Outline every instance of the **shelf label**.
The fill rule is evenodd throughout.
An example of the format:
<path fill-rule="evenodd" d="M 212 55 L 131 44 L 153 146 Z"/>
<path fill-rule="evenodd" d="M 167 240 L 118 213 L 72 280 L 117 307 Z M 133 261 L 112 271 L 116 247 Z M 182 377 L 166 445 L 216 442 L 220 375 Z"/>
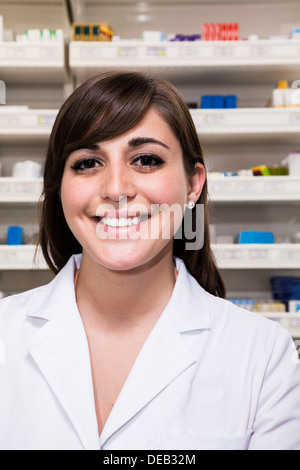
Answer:
<path fill-rule="evenodd" d="M 183 57 L 193 57 L 193 58 L 198 56 L 198 48 L 196 47 L 190 47 L 186 46 L 182 48 L 180 48 L 180 56 Z"/>
<path fill-rule="evenodd" d="M 267 259 L 269 254 L 268 250 L 262 249 L 250 249 L 249 252 L 249 257 L 252 259 Z"/>
<path fill-rule="evenodd" d="M 40 58 L 51 59 L 55 59 L 59 58 L 59 50 L 56 48 L 40 48 L 39 54 L 40 56 Z"/>
<path fill-rule="evenodd" d="M 293 123 L 300 123 L 300 112 L 298 113 L 291 113 L 290 116 L 290 122 Z"/>
<path fill-rule="evenodd" d="M 31 194 L 35 195 L 36 191 L 36 185 L 32 183 L 19 183 L 15 185 L 15 193 L 17 193 L 17 195 L 22 194 L 27 194 L 25 195 Z"/>
<path fill-rule="evenodd" d="M 224 259 L 239 259 L 243 257 L 243 253 L 242 251 L 234 250 L 225 250 L 224 253 Z"/>
<path fill-rule="evenodd" d="M 0 193 L 6 194 L 10 192 L 10 185 L 6 183 L 3 183 L 1 180 L 0 189 Z"/>
<path fill-rule="evenodd" d="M 250 183 L 244 182 L 246 183 L 238 183 L 237 186 L 237 190 L 240 192 L 248 192 L 253 193 L 257 192 L 257 189 L 255 183 Z"/>
<path fill-rule="evenodd" d="M 20 118 L 18 116 L 8 115 L 0 116 L 0 126 L 8 127 L 13 126 L 20 126 L 21 122 Z"/>
<path fill-rule="evenodd" d="M 25 48 L 10 48 L 8 47 L 6 51 L 6 55 L 8 59 L 15 59 L 26 58 L 27 56 L 27 54 Z"/>
<path fill-rule="evenodd" d="M 79 51 L 79 60 L 80 58 L 85 59 L 89 59 L 98 58 L 102 56 L 102 48 L 94 48 L 82 47 L 78 49 L 76 49 L 77 54 Z"/>
<path fill-rule="evenodd" d="M 266 183 L 265 188 L 268 191 L 283 191 L 284 189 L 284 184 L 281 182 L 271 181 L 273 182 Z"/>
<path fill-rule="evenodd" d="M 230 57 L 234 55 L 234 47 L 232 46 L 227 46 L 223 45 L 225 46 L 218 46 L 214 48 L 214 53 L 213 55 L 217 57 Z"/>
<path fill-rule="evenodd" d="M 285 259 L 300 259 L 300 252 L 295 250 L 286 250 L 282 252 L 282 258 Z"/>
<path fill-rule="evenodd" d="M 43 126 L 52 127 L 54 124 L 56 117 L 57 116 L 51 115 L 39 115 L 38 118 L 38 124 L 39 126 Z"/>
<path fill-rule="evenodd" d="M 269 56 L 270 54 L 270 47 L 268 46 L 264 46 L 254 45 L 256 46 L 252 46 L 250 52 L 252 56 L 258 57 L 262 57 Z"/>
<path fill-rule="evenodd" d="M 214 125 L 224 124 L 225 118 L 224 114 L 207 114 L 205 117 L 205 121 L 207 124 Z"/>
<path fill-rule="evenodd" d="M 138 48 L 136 47 L 129 46 L 127 47 L 123 47 L 118 49 L 118 56 L 121 57 L 137 57 L 138 55 Z"/>
<path fill-rule="evenodd" d="M 147 47 L 146 52 L 146 56 L 149 57 L 165 57 L 166 55 L 166 48 L 164 47 Z"/>

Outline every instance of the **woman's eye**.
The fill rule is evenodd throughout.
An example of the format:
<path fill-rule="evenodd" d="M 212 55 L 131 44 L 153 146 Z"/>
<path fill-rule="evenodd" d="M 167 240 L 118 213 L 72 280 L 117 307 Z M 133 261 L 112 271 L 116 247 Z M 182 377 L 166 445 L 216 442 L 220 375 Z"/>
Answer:
<path fill-rule="evenodd" d="M 75 163 L 72 167 L 73 170 L 78 171 L 82 171 L 91 170 L 99 166 L 101 166 L 101 162 L 98 161 L 93 158 L 88 158 Z"/>
<path fill-rule="evenodd" d="M 156 156 L 152 155 L 142 155 L 140 156 L 134 160 L 134 163 L 139 167 L 149 168 L 161 165 L 164 163 L 162 159 Z"/>

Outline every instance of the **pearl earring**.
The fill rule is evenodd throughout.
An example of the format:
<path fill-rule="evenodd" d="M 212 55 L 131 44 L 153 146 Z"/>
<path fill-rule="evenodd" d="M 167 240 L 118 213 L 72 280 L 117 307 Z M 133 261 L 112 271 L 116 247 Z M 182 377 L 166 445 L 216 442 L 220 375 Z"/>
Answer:
<path fill-rule="evenodd" d="M 188 202 L 187 208 L 192 210 L 195 206 L 195 202 L 191 200 Z"/>

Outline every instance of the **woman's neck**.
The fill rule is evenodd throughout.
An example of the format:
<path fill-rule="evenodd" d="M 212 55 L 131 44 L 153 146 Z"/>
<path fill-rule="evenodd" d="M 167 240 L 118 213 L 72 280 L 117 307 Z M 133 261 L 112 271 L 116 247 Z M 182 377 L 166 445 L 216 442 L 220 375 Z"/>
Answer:
<path fill-rule="evenodd" d="M 76 284 L 76 295 L 78 307 L 86 328 L 94 331 L 99 329 L 114 332 L 120 332 L 141 327 L 147 324 L 152 324 L 157 321 L 170 299 L 176 281 L 172 257 L 170 253 L 160 255 L 159 259 L 138 268 L 126 272 L 109 270 L 94 262 L 87 254 L 83 253 L 81 269 Z"/>

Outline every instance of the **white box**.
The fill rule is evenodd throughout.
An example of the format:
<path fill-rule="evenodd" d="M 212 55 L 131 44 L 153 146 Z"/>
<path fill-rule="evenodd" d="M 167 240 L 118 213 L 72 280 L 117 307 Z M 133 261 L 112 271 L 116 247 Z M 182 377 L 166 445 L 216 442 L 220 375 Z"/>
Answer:
<path fill-rule="evenodd" d="M 293 152 L 289 154 L 282 162 L 283 165 L 287 165 L 289 170 L 289 174 L 293 176 L 300 176 L 300 152 Z"/>
<path fill-rule="evenodd" d="M 300 315 L 300 300 L 290 300 L 289 303 L 289 312 L 292 313 L 296 313 Z"/>

